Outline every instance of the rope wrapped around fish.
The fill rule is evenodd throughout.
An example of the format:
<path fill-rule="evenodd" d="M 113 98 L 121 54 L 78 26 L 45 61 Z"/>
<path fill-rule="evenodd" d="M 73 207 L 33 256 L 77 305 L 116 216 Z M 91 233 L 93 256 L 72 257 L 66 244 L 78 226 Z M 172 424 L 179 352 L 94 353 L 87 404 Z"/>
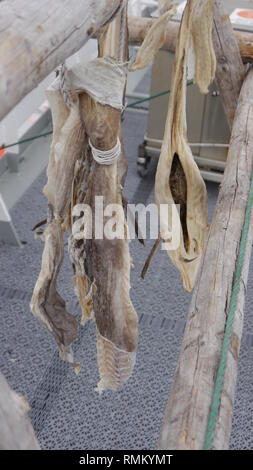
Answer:
<path fill-rule="evenodd" d="M 130 299 L 130 261 L 128 232 L 122 204 L 122 188 L 126 172 L 126 166 L 121 129 L 121 117 L 127 74 L 127 64 L 116 58 L 106 56 L 96 58 L 84 66 L 79 64 L 69 69 L 64 68 L 64 75 L 60 74 L 47 92 L 52 111 L 54 132 L 48 169 L 48 181 L 44 189 L 49 202 L 50 216 L 43 237 L 45 241 L 41 270 L 31 302 L 31 311 L 55 337 L 62 358 L 74 364 L 77 369 L 71 349 L 71 344 L 77 337 L 77 320 L 66 311 L 65 303 L 56 290 L 56 281 L 63 258 L 63 234 L 66 229 L 73 229 L 69 239 L 69 253 L 74 271 L 75 288 L 82 310 L 82 325 L 93 316 L 97 329 L 97 351 L 100 380 L 98 387 L 99 391 L 107 389 L 117 390 L 130 376 L 134 367 L 138 338 L 138 318 Z M 103 196 L 103 210 L 110 204 L 116 205 L 116 223 L 124 230 L 121 238 L 107 236 L 105 228 L 109 220 L 96 220 L 95 207 L 97 196 Z M 100 41 L 100 54 L 107 54 L 109 35 Z M 92 219 L 85 218 L 80 210 L 84 206 L 91 208 Z M 122 19 L 126 22 L 125 11 L 117 19 L 116 27 Z M 102 237 L 98 237 L 96 232 L 98 225 L 102 231 Z"/>

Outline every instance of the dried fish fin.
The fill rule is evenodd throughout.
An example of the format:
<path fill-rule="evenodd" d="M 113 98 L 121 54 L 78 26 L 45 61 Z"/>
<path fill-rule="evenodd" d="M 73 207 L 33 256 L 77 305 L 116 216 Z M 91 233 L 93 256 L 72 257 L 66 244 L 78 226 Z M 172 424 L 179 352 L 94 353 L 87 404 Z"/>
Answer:
<path fill-rule="evenodd" d="M 136 58 L 134 62 L 131 66 L 129 70 L 132 72 L 144 68 L 151 62 L 158 51 L 163 45 L 165 41 L 165 34 L 167 25 L 171 18 L 175 15 L 176 11 L 177 11 L 175 7 L 171 6 L 169 10 L 165 12 L 162 16 L 157 19 L 148 32 L 141 46 L 138 51 Z"/>
<path fill-rule="evenodd" d="M 155 197 L 160 213 L 161 235 L 168 230 L 172 232 L 172 204 L 180 204 L 180 244 L 176 250 L 168 250 L 168 255 L 180 272 L 184 288 L 189 291 L 193 288 L 208 229 L 207 212 L 207 195 L 204 181 L 194 160 L 187 139 L 186 110 L 186 88 L 188 52 L 195 9 L 199 2 L 194 1 L 188 2 L 184 11 L 177 44 L 171 93 L 163 143 L 157 169 L 155 187 Z M 168 204 L 168 218 L 161 213 L 160 204 Z M 166 226 L 169 221 L 169 227 Z"/>
<path fill-rule="evenodd" d="M 136 352 L 127 352 L 116 347 L 112 342 L 105 338 L 97 331 L 97 354 L 100 379 L 96 389 L 100 394 L 105 390 L 110 390 L 117 391 L 130 377 L 134 368 L 136 357 Z"/>
<path fill-rule="evenodd" d="M 216 62 L 216 58 L 213 45 L 212 36 L 213 21 L 214 9 L 213 0 L 200 0 L 200 1 L 195 10 L 192 32 L 195 55 L 195 75 L 194 79 L 199 88 L 202 93 L 207 93 L 209 85 L 215 79 Z"/>
<path fill-rule="evenodd" d="M 73 363 L 73 355 L 70 347 L 72 342 L 76 340 L 78 333 L 78 323 L 75 317 L 67 311 L 65 302 L 57 292 L 56 287 L 57 277 L 63 261 L 64 249 L 63 233 L 61 225 L 61 220 L 54 218 L 50 224 L 46 229 L 44 233 L 45 241 L 45 245 L 43 253 L 41 271 L 35 286 L 30 305 L 31 310 L 34 315 L 42 324 L 46 329 L 52 333 L 59 348 L 61 357 L 68 362 Z"/>

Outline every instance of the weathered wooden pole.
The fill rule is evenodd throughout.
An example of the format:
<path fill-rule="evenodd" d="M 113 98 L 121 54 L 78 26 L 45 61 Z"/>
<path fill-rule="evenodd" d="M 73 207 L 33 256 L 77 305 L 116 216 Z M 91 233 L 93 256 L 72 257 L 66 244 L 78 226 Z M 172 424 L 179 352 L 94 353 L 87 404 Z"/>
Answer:
<path fill-rule="evenodd" d="M 154 23 L 156 19 L 137 17 L 129 17 L 128 23 L 129 33 L 129 45 L 135 45 L 140 46 L 145 38 L 148 31 Z M 253 63 L 253 34 L 248 32 L 234 31 L 234 34 L 239 47 L 240 52 L 243 62 L 249 63 Z M 179 28 L 179 23 L 173 22 L 173 21 L 168 24 L 166 31 L 165 40 L 162 50 L 167 50 L 173 53 L 175 52 L 176 45 Z M 226 21 L 230 20 L 229 19 L 226 14 Z"/>
<path fill-rule="evenodd" d="M 12 390 L 9 386 L 3 375 L 0 372 L 0 450 L 39 450 L 39 445 L 36 438 L 28 416 L 29 408 L 28 404 L 24 398 Z"/>
<path fill-rule="evenodd" d="M 216 79 L 220 93 L 224 109 L 230 129 L 232 128 L 234 117 L 237 106 L 239 95 L 244 78 L 245 73 L 238 43 L 234 34 L 232 26 L 224 4 L 221 0 L 214 0 L 214 15 L 213 42 L 217 61 L 216 72 Z"/>
<path fill-rule="evenodd" d="M 226 167 L 213 220 L 200 267 L 198 277 L 190 307 L 189 314 L 174 380 L 169 399 L 158 445 L 160 449 L 202 449 L 203 445 L 221 351 L 238 255 L 238 251 L 242 234 L 253 166 L 253 68 L 247 75 L 242 88 L 234 121 Z M 228 449 L 237 377 L 238 360 L 243 324 L 243 311 L 252 241 L 252 221 L 251 221 L 237 303 L 220 405 L 213 442 L 213 449 Z"/>
<path fill-rule="evenodd" d="M 1 2 L 0 17 L 0 120 L 29 92 L 44 78 L 66 59 L 81 48 L 89 38 L 91 34 L 114 16 L 122 5 L 123 0 L 100 0 L 96 2 L 92 0 L 40 0 L 35 0 L 28 2 L 24 0 L 11 0 Z"/>
<path fill-rule="evenodd" d="M 96 32 L 102 25 L 116 14 L 122 4 L 122 0 L 102 0 L 98 2 L 97 12 L 93 10 L 94 0 L 87 0 L 84 5 L 83 0 L 56 0 L 52 3 L 48 0 L 28 2 L 21 0 L 14 0 L 10 2 L 6 0 L 1 2 L 0 19 L 0 120 L 30 91 L 35 87 L 51 72 L 70 55 L 76 52 L 83 46 L 90 36 Z M 131 17 L 129 21 L 129 43 L 139 45 L 141 44 L 148 30 L 155 20 L 144 18 L 137 18 Z M 235 31 L 235 34 L 243 61 L 253 62 L 253 34 Z M 171 22 L 167 27 L 164 49 L 174 52 L 176 44 L 179 25 Z"/>

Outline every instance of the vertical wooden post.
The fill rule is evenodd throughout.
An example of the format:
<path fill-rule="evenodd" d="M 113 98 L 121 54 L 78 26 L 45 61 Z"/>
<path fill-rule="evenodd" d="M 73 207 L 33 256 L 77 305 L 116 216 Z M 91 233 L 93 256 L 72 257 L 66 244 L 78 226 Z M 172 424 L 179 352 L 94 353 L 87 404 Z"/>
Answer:
<path fill-rule="evenodd" d="M 253 69 L 251 69 L 246 78 L 242 88 L 234 121 L 227 163 L 214 217 L 203 256 L 192 300 L 174 381 L 168 403 L 159 441 L 159 449 L 203 449 L 207 423 L 221 350 L 238 255 L 248 198 L 253 167 Z M 213 443 L 215 449 L 228 449 L 236 385 L 238 360 L 243 324 L 243 309 L 252 241 L 252 222 L 246 243 L 247 244 L 231 340 L 220 405 Z"/>
<path fill-rule="evenodd" d="M 214 17 L 213 40 L 217 60 L 216 75 L 216 79 L 220 92 L 223 105 L 230 129 L 232 129 L 234 117 L 237 106 L 239 95 L 245 74 L 238 44 L 228 15 L 224 6 L 224 2 L 220 0 L 214 0 Z"/>

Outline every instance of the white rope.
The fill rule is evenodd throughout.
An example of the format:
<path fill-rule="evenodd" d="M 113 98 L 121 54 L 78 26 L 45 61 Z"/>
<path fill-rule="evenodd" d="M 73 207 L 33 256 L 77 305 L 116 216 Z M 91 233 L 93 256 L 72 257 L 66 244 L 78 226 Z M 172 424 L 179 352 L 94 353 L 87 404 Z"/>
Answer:
<path fill-rule="evenodd" d="M 89 138 L 89 144 L 91 148 L 92 154 L 94 159 L 98 164 L 105 165 L 111 165 L 116 162 L 119 157 L 121 153 L 121 143 L 119 138 L 118 136 L 116 145 L 111 149 L 109 150 L 103 150 L 97 149 L 94 147 Z"/>

